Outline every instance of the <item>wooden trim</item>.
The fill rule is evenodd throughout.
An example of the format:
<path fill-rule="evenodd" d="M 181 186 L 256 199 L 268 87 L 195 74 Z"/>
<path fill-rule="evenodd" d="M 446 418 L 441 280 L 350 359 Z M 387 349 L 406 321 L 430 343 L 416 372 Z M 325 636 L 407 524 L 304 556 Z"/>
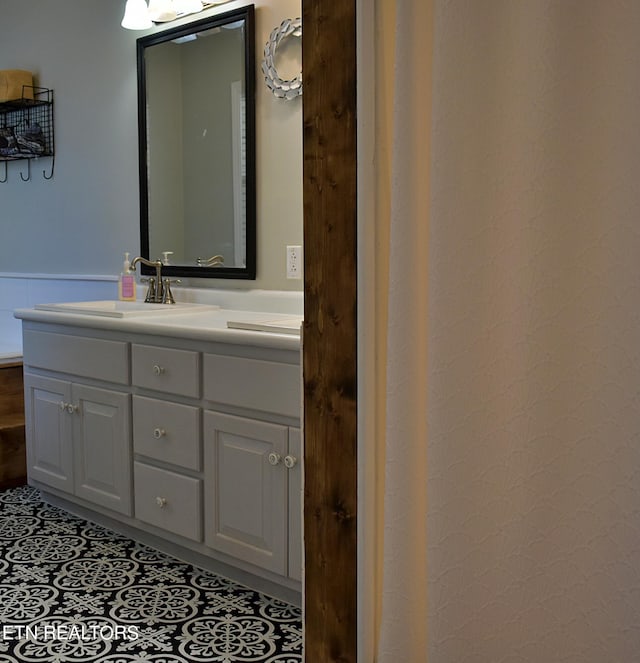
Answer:
<path fill-rule="evenodd" d="M 357 221 L 356 186 L 356 0 L 302 0 L 303 36 L 302 45 L 303 77 L 303 161 L 305 312 L 303 356 L 304 381 L 305 479 L 304 499 L 305 543 L 305 660 L 309 663 L 355 663 L 357 655 L 357 521 L 357 370 L 356 225 Z"/>
<path fill-rule="evenodd" d="M 9 365 L 0 365 L 0 490 L 24 484 L 26 480 L 25 422 L 24 411 L 24 388 L 22 363 Z"/>
<path fill-rule="evenodd" d="M 4 364 L 0 366 L 0 416 L 9 415 L 20 415 L 24 418 L 24 397 L 23 374 L 22 363 L 15 365 Z"/>
<path fill-rule="evenodd" d="M 22 359 L 10 359 L 12 360 L 8 360 L 4 361 L 0 360 L 0 370 L 4 368 L 21 367 L 23 366 L 23 362 Z"/>

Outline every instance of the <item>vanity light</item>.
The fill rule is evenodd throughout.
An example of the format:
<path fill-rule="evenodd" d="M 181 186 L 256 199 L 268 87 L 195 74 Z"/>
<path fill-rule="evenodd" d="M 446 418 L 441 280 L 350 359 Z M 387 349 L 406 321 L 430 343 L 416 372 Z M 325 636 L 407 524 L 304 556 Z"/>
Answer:
<path fill-rule="evenodd" d="M 148 7 L 146 0 L 126 0 L 125 13 L 121 25 L 125 28 L 135 30 L 143 30 L 153 27 L 153 23 L 163 23 L 172 21 L 191 14 L 195 14 L 211 7 L 229 2 L 228 0 L 149 0 Z"/>
<path fill-rule="evenodd" d="M 203 10 L 203 3 L 199 0 L 173 0 L 173 5 L 178 15 L 185 15 L 199 12 Z"/>
<path fill-rule="evenodd" d="M 127 0 L 125 8 L 125 13 L 121 23 L 122 27 L 133 30 L 142 30 L 151 28 L 153 24 L 149 15 L 147 4 L 145 0 Z"/>
<path fill-rule="evenodd" d="M 151 20 L 155 22 L 168 22 L 176 19 L 178 15 L 171 0 L 149 0 L 149 8 L 148 10 Z"/>

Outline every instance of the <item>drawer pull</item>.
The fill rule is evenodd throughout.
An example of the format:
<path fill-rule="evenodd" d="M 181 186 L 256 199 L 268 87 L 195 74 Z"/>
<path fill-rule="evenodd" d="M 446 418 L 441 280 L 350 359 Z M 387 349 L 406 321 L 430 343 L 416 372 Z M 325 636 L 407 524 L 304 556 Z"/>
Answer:
<path fill-rule="evenodd" d="M 153 435 L 155 439 L 159 439 L 165 436 L 165 430 L 161 428 L 155 428 L 153 432 Z"/>
<path fill-rule="evenodd" d="M 285 465 L 288 469 L 292 469 L 297 463 L 297 458 L 291 455 L 287 455 L 284 459 L 284 463 Z"/>
<path fill-rule="evenodd" d="M 165 372 L 165 368 L 157 364 L 153 366 L 153 372 L 156 376 L 160 376 L 161 375 Z"/>
<path fill-rule="evenodd" d="M 156 504 L 162 509 L 166 507 L 167 502 L 166 498 L 161 497 L 157 496 L 159 497 L 156 497 Z"/>
<path fill-rule="evenodd" d="M 268 456 L 268 461 L 271 465 L 275 466 L 278 465 L 281 461 L 281 455 L 274 452 L 271 452 Z"/>

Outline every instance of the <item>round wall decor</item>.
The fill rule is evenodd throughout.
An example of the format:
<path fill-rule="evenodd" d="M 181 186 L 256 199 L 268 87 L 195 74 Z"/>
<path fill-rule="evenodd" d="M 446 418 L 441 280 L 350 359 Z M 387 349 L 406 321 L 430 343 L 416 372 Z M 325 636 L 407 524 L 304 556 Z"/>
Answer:
<path fill-rule="evenodd" d="M 266 84 L 276 97 L 290 100 L 302 94 L 302 71 L 293 79 L 283 79 L 279 76 L 274 63 L 277 49 L 283 40 L 292 36 L 297 37 L 302 37 L 302 21 L 300 17 L 295 19 L 286 19 L 276 28 L 271 33 L 264 51 L 264 58 L 262 62 L 262 71 L 265 77 Z"/>

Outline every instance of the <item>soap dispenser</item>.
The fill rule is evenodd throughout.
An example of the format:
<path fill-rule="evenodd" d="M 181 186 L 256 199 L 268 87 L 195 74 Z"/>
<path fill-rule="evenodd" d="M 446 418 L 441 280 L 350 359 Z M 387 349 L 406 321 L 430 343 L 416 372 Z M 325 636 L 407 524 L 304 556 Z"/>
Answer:
<path fill-rule="evenodd" d="M 136 301 L 136 287 L 135 274 L 131 269 L 129 255 L 126 251 L 122 272 L 119 278 L 119 299 L 122 301 Z"/>

